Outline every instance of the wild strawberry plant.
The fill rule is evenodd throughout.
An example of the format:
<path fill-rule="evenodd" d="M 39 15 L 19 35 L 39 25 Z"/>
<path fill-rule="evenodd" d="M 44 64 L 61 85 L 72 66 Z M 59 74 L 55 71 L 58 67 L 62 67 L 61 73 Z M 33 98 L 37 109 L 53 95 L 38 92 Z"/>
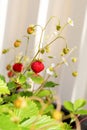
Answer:
<path fill-rule="evenodd" d="M 49 23 L 53 18 L 52 16 L 48 21 L 44 27 L 43 27 L 39 25 L 30 25 L 27 29 L 27 36 L 23 36 L 27 38 L 27 43 L 25 43 L 26 46 L 25 53 L 21 55 L 15 56 L 15 60 L 14 60 L 6 66 L 6 68 L 8 79 L 4 78 L 6 77 L 2 75 L 0 75 L 0 129 L 3 130 L 8 130 L 6 129 L 13 130 L 70 130 L 72 129 L 71 125 L 64 122 L 62 121 L 69 117 L 72 121 L 72 118 L 76 123 L 77 130 L 81 130 L 78 119 L 78 115 L 83 114 L 87 114 L 87 110 L 85 110 L 82 108 L 86 103 L 87 102 L 83 99 L 76 100 L 75 103 L 73 103 L 69 101 L 64 102 L 64 106 L 69 112 L 69 116 L 68 114 L 67 118 L 61 110 L 60 102 L 55 98 L 53 93 L 51 89 L 55 87 L 60 85 L 52 80 L 50 80 L 50 77 L 57 78 L 58 76 L 56 72 L 57 68 L 61 67 L 63 65 L 69 65 L 67 60 L 70 56 L 71 52 L 75 49 L 73 48 L 69 48 L 66 39 L 63 35 L 63 31 L 67 25 L 69 25 L 73 26 L 73 21 L 69 18 L 67 22 L 63 25 L 61 25 L 59 21 L 57 25 L 56 25 L 54 34 L 53 32 L 52 34 L 53 36 L 50 42 L 49 42 L 42 44 L 43 40 L 44 33 Z M 52 44 L 55 44 L 55 41 L 59 39 L 63 39 L 65 43 L 65 47 L 61 49 L 60 58 L 61 56 L 61 61 L 57 60 L 59 61 L 55 64 L 53 63 L 47 67 L 46 68 L 44 61 L 46 60 L 41 58 L 43 54 L 48 54 L 50 50 Z M 37 31 L 36 33 L 37 28 L 41 28 L 41 33 L 37 51 L 33 57 L 32 59 L 28 59 L 29 57 L 27 52 L 28 52 L 29 41 L 32 35 L 37 35 Z M 12 47 L 16 51 L 23 43 L 19 40 L 17 40 L 13 43 Z M 3 48 L 2 54 L 7 54 L 11 50 L 11 46 L 10 48 L 4 49 Z M 78 75 L 78 71 L 73 71 L 71 75 L 75 77 Z M 74 57 L 70 60 L 74 63 L 78 60 Z M 56 99 L 57 108 L 55 109 L 53 102 L 55 101 Z M 49 60 L 50 59 L 55 58 L 52 56 L 47 56 Z"/>

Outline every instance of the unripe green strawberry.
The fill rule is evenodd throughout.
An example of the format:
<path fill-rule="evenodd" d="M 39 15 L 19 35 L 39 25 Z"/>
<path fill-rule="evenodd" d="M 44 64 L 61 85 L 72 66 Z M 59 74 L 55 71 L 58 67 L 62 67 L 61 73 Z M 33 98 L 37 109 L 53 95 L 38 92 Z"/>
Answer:
<path fill-rule="evenodd" d="M 2 50 L 2 54 L 5 54 L 9 52 L 9 47 L 8 49 L 4 49 Z"/>
<path fill-rule="evenodd" d="M 72 62 L 74 62 L 74 64 L 77 60 L 74 56 L 72 59 Z"/>
<path fill-rule="evenodd" d="M 78 72 L 74 71 L 73 73 L 72 71 L 72 75 L 75 77 L 78 76 Z"/>

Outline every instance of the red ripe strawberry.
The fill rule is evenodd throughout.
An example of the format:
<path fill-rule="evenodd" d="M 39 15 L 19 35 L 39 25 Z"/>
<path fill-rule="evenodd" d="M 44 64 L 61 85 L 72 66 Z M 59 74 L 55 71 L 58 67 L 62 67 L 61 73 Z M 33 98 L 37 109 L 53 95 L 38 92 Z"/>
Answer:
<path fill-rule="evenodd" d="M 24 67 L 23 68 L 23 64 L 21 63 L 15 63 L 13 66 L 13 70 L 16 72 L 22 72 Z"/>
<path fill-rule="evenodd" d="M 9 71 L 7 75 L 8 75 L 9 78 L 13 77 L 14 75 L 13 71 Z"/>
<path fill-rule="evenodd" d="M 40 61 L 38 60 L 33 62 L 32 61 L 31 67 L 34 72 L 37 73 L 41 72 L 44 68 L 44 64 Z"/>

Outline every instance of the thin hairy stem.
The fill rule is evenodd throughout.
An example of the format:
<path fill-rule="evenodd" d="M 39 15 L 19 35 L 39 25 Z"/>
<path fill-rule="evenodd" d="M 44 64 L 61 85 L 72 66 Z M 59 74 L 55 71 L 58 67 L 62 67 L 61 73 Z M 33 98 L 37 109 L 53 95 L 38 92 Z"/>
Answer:
<path fill-rule="evenodd" d="M 76 130 L 81 130 L 81 127 L 78 117 L 75 115 L 72 116 L 75 118 L 76 128 Z"/>

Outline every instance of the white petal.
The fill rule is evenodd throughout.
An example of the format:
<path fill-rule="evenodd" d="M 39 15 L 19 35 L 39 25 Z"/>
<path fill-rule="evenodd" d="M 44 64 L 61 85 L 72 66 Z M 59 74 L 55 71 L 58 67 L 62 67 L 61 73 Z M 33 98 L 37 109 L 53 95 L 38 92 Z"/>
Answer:
<path fill-rule="evenodd" d="M 52 67 L 54 68 L 55 67 L 55 63 L 52 63 L 51 66 Z"/>
<path fill-rule="evenodd" d="M 54 72 L 49 70 L 49 68 L 46 70 L 47 74 L 52 75 L 54 74 Z"/>
<path fill-rule="evenodd" d="M 67 21 L 69 25 L 74 26 L 74 24 L 71 18 L 69 16 Z"/>

